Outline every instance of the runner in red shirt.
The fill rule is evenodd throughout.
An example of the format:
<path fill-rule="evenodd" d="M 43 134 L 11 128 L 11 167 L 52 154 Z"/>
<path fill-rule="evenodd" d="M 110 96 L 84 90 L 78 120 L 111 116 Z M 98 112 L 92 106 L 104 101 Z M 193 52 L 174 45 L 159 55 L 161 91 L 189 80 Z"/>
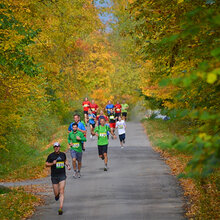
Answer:
<path fill-rule="evenodd" d="M 84 112 L 85 123 L 87 124 L 89 119 L 88 118 L 88 111 L 90 108 L 91 103 L 89 102 L 87 97 L 86 97 L 82 104 Z"/>
<path fill-rule="evenodd" d="M 100 125 L 100 120 L 101 118 L 105 118 L 106 122 L 108 121 L 108 117 L 104 115 L 104 113 L 101 109 L 100 113 L 101 114 L 96 117 L 98 123 L 97 126 Z"/>
<path fill-rule="evenodd" d="M 97 117 L 98 105 L 94 102 L 96 101 L 92 100 L 90 106 L 90 108 L 93 114 L 95 114 Z"/>
<path fill-rule="evenodd" d="M 118 100 L 117 103 L 114 107 L 115 109 L 115 115 L 118 121 L 118 117 L 121 116 L 121 109 L 122 107 L 120 103 L 119 102 Z"/>

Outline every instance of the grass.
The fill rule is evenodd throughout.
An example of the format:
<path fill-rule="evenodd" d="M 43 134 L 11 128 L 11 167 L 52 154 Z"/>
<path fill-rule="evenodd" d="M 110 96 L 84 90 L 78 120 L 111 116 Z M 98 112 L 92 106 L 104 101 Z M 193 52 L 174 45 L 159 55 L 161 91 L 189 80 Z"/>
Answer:
<path fill-rule="evenodd" d="M 184 141 L 186 138 L 186 134 L 193 128 L 186 121 L 174 120 L 164 121 L 160 119 L 148 119 L 142 121 L 145 128 L 148 136 L 152 144 L 155 151 L 159 152 L 164 159 L 166 163 L 170 166 L 172 174 L 177 176 L 184 172 L 186 166 L 191 157 L 187 152 L 177 150 L 170 145 L 173 139 L 176 139 Z M 184 195 L 188 198 L 186 206 L 186 217 L 193 219 L 220 219 L 220 196 L 219 198 L 220 190 L 220 173 L 218 169 L 213 175 L 209 176 L 209 178 L 204 179 L 200 179 L 180 178 L 179 180 L 182 187 L 184 191 Z"/>
<path fill-rule="evenodd" d="M 43 202 L 42 201 L 39 197 L 34 195 L 30 193 L 25 192 L 23 188 L 21 187 L 15 189 L 3 188 L 0 189 L 0 219 L 2 220 L 23 219 L 24 219 L 32 215 L 34 211 L 36 206 L 41 204 Z"/>
<path fill-rule="evenodd" d="M 49 174 L 48 171 L 45 167 L 45 162 L 47 157 L 49 153 L 53 152 L 53 146 L 52 146 L 55 141 L 59 141 L 61 144 L 61 151 L 66 151 L 67 147 L 67 125 L 64 125 L 57 128 L 55 133 L 51 137 L 47 138 L 42 138 L 38 143 L 39 148 L 32 148 L 25 146 L 21 146 L 24 148 L 21 150 L 8 152 L 4 152 L 4 160 L 7 162 L 0 168 L 0 182 L 11 181 L 15 181 L 29 179 L 35 179 L 45 177 Z M 8 169 L 4 168 L 8 165 Z"/>

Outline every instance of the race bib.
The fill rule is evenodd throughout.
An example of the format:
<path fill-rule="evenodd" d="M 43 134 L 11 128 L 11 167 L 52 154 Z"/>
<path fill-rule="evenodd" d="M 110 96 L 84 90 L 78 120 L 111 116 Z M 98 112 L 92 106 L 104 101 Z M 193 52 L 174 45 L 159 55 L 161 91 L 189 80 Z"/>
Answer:
<path fill-rule="evenodd" d="M 88 107 L 88 105 L 86 104 L 84 104 L 84 107 Z"/>
<path fill-rule="evenodd" d="M 56 167 L 57 169 L 64 168 L 64 162 L 56 162 Z"/>
<path fill-rule="evenodd" d="M 72 145 L 73 148 L 77 148 L 81 145 L 78 143 L 73 143 L 73 147 Z"/>
<path fill-rule="evenodd" d="M 92 111 L 95 111 L 95 108 L 91 108 Z"/>
<path fill-rule="evenodd" d="M 114 119 L 114 116 L 110 116 L 110 119 Z"/>
<path fill-rule="evenodd" d="M 117 107 L 117 111 L 120 111 L 119 107 L 118 109 Z"/>
<path fill-rule="evenodd" d="M 119 129 L 123 129 L 125 127 L 123 125 L 119 125 L 118 127 Z"/>
<path fill-rule="evenodd" d="M 108 135 L 105 133 L 99 133 L 99 136 L 102 137 L 106 137 Z"/>

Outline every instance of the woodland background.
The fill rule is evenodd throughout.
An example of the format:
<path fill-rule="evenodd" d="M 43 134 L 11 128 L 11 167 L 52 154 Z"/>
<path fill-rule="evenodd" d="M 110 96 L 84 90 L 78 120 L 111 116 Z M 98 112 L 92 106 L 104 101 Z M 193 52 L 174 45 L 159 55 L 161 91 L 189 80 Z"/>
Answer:
<path fill-rule="evenodd" d="M 174 135 L 166 141 L 162 140 L 155 145 L 170 152 L 180 152 L 189 158 L 180 177 L 193 178 L 206 191 L 207 184 L 211 184 L 215 192 L 219 192 L 220 186 L 219 174 L 220 154 L 220 61 L 220 2 L 212 0 L 112 0 L 110 7 L 97 7 L 97 1 L 82 0 L 0 0 L 0 119 L 1 123 L 0 136 L 0 178 L 36 178 L 42 171 L 44 157 L 51 149 L 44 146 L 54 138 L 57 131 L 61 137 L 65 134 L 62 129 L 71 121 L 73 112 L 80 111 L 83 98 L 87 96 L 95 100 L 103 108 L 109 99 L 113 101 L 125 99 L 131 107 L 139 104 L 145 109 L 160 109 L 171 118 L 169 123 L 178 125 L 178 129 Z M 107 24 L 103 24 L 100 19 L 101 14 L 109 14 Z M 145 123 L 156 123 L 149 120 Z"/>

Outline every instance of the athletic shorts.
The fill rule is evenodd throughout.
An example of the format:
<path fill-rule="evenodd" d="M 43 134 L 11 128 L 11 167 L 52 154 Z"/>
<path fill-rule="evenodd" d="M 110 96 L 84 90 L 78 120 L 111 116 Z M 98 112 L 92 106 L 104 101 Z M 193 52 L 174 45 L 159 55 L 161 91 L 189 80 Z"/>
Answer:
<path fill-rule="evenodd" d="M 116 124 L 117 123 L 109 123 L 110 127 L 111 128 L 115 128 Z"/>
<path fill-rule="evenodd" d="M 116 118 L 117 117 L 121 116 L 121 113 L 115 113 Z"/>
<path fill-rule="evenodd" d="M 108 149 L 108 145 L 98 145 L 98 153 L 99 155 L 103 155 L 105 152 L 107 154 Z"/>
<path fill-rule="evenodd" d="M 76 158 L 77 161 L 80 162 L 82 161 L 82 152 L 77 152 L 74 150 L 70 150 L 70 152 L 72 159 L 75 158 Z"/>
<path fill-rule="evenodd" d="M 95 124 L 91 124 L 91 122 L 90 125 L 92 125 L 93 128 L 95 128 Z"/>
<path fill-rule="evenodd" d="M 60 184 L 58 183 L 64 180 L 66 180 L 66 175 L 65 174 L 63 175 L 59 175 L 55 177 L 51 177 L 52 184 Z"/>
<path fill-rule="evenodd" d="M 85 112 L 83 113 L 88 115 L 88 111 L 83 111 Z"/>
<path fill-rule="evenodd" d="M 122 116 L 128 117 L 127 116 L 127 112 L 122 112 Z"/>
<path fill-rule="evenodd" d="M 120 135 L 119 134 L 119 138 L 121 142 L 124 140 L 125 140 L 125 133 Z"/>

